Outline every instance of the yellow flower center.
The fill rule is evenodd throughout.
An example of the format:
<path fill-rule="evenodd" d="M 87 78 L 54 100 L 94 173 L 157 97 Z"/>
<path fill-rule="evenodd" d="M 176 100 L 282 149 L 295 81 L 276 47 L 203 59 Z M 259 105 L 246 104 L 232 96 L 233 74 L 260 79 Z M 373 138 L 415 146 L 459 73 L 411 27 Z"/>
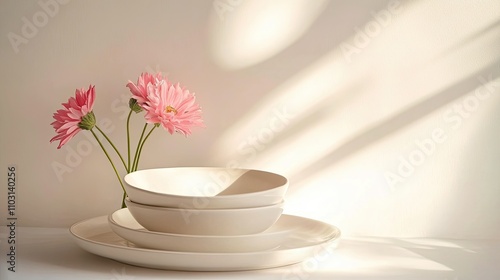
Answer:
<path fill-rule="evenodd" d="M 177 114 L 177 110 L 173 107 L 169 105 L 168 105 L 165 110 L 166 113 L 169 113 L 174 112 L 172 113 Z"/>

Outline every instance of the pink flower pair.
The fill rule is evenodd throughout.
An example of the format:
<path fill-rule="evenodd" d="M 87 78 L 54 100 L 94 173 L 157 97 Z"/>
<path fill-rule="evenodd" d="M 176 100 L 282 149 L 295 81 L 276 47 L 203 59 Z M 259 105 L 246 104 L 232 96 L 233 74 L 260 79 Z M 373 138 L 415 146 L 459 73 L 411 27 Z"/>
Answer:
<path fill-rule="evenodd" d="M 156 74 L 144 73 L 140 75 L 136 84 L 129 81 L 126 86 L 130 89 L 133 98 L 139 107 L 145 111 L 145 118 L 146 122 L 164 127 L 171 134 L 178 132 L 186 136 L 191 135 L 191 127 L 204 127 L 200 106 L 196 103 L 194 94 L 183 88 L 178 84 L 172 84 L 159 73 Z M 95 91 L 94 86 L 90 85 L 88 90 L 83 89 L 77 89 L 74 97 L 70 97 L 67 103 L 62 104 L 64 108 L 57 111 L 52 117 L 56 120 L 51 123 L 57 134 L 50 142 L 59 140 L 58 150 L 82 129 L 91 130 L 95 123 L 95 118 L 92 112 L 95 98 Z"/>

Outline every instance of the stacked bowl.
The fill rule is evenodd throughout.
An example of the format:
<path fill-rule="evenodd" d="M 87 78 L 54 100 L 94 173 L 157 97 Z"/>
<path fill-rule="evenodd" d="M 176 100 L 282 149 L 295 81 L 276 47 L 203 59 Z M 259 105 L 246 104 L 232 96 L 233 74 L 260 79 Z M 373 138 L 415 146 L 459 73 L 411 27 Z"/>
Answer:
<path fill-rule="evenodd" d="M 116 211 L 108 217 L 109 225 L 114 232 L 123 238 L 141 247 L 162 250 L 190 252 L 255 252 L 274 248 L 284 239 L 289 231 L 289 226 L 286 218 L 279 219 L 283 212 L 284 197 L 289 183 L 286 177 L 274 173 L 256 170 L 203 167 L 180 167 L 176 168 L 146 169 L 127 174 L 124 178 L 127 195 L 126 201 L 127 208 Z"/>

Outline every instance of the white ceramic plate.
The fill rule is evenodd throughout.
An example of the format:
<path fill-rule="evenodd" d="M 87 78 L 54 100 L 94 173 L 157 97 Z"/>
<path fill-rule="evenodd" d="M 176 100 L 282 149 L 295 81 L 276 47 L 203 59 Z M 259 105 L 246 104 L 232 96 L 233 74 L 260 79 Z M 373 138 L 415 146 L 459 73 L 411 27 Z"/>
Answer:
<path fill-rule="evenodd" d="M 283 215 L 279 218 L 277 222 L 264 232 L 256 234 L 227 236 L 201 235 L 191 235 L 175 234 L 149 231 L 139 224 L 134 218 L 128 209 L 124 208 L 116 211 L 108 216 L 109 224 L 111 228 L 115 233 L 141 247 L 153 249 L 188 252 L 234 253 L 239 252 L 254 252 L 268 250 L 278 247 L 284 239 L 293 234 L 297 234 L 299 230 L 296 226 L 297 218 L 293 216 Z M 310 226 L 317 226 L 330 227 L 327 225 L 319 224 L 314 224 L 308 221 L 307 223 L 303 223 L 299 226 L 303 227 Z"/>
<path fill-rule="evenodd" d="M 117 235 L 110 229 L 107 216 L 102 216 L 79 222 L 71 226 L 70 231 L 79 246 L 88 252 L 121 262 L 137 266 L 160 269 L 192 271 L 232 271 L 260 269 L 283 266 L 300 262 L 324 250 L 329 250 L 335 247 L 340 237 L 340 230 L 333 226 L 314 220 L 293 216 L 289 216 L 292 221 L 290 229 L 293 233 L 281 241 L 277 248 L 265 251 L 241 253 L 212 253 L 167 251 L 141 248 Z"/>

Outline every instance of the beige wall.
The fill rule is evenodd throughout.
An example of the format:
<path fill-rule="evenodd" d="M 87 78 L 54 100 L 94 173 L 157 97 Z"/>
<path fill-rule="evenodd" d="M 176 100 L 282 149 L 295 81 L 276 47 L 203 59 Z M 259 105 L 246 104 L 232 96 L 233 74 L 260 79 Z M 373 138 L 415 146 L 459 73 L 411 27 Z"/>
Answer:
<path fill-rule="evenodd" d="M 1 103 L 0 117 L 1 219 L 6 222 L 6 169 L 9 164 L 16 164 L 18 178 L 16 212 L 20 226 L 67 226 L 81 219 L 108 214 L 119 206 L 120 188 L 106 159 L 87 133 L 80 133 L 59 151 L 49 140 L 55 133 L 50 125 L 53 113 L 78 89 L 95 83 L 97 98 L 94 111 L 101 126 L 106 127 L 121 150 L 125 148 L 125 104 L 130 95 L 124 85 L 144 71 L 161 71 L 196 93 L 207 127 L 195 130 L 189 138 L 157 131 L 146 146 L 141 167 L 231 165 L 275 171 L 288 176 L 291 181 L 285 208 L 286 212 L 327 221 L 340 227 L 346 235 L 367 235 L 496 238 L 500 233 L 500 131 L 498 124 L 500 113 L 500 1 L 309 1 L 305 0 L 125 1 L 25 1 L 1 0 L 0 5 L 0 83 Z M 143 124 L 141 115 L 132 120 L 135 138 Z"/>

